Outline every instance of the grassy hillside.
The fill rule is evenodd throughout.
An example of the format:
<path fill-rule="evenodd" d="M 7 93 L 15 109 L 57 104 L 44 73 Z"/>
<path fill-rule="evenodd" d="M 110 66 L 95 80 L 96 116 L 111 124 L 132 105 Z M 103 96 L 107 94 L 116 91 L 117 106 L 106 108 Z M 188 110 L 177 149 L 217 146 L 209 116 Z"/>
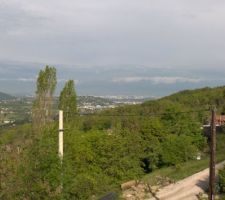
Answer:
<path fill-rule="evenodd" d="M 173 168 L 188 166 L 187 162 L 193 162 L 199 152 L 206 160 L 208 155 L 208 148 L 206 138 L 204 137 L 200 128 L 203 120 L 209 116 L 210 112 L 185 113 L 185 111 L 205 109 L 215 103 L 221 112 L 224 108 L 225 102 L 224 92 L 225 87 L 207 88 L 190 91 L 183 91 L 161 99 L 145 102 L 144 104 L 133 106 L 125 106 L 109 110 L 97 115 L 85 116 L 75 116 L 70 122 L 65 122 L 64 147 L 64 158 L 62 167 L 57 153 L 58 143 L 58 122 L 53 122 L 47 126 L 39 133 L 34 136 L 31 125 L 25 125 L 12 128 L 0 130 L 0 155 L 1 157 L 0 168 L 1 183 L 0 188 L 0 199 L 68 199 L 94 200 L 103 195 L 111 191 L 118 192 L 121 183 L 133 179 L 140 179 L 144 176 L 168 167 Z M 155 115 L 146 116 L 155 112 Z M 63 190 L 60 189 L 63 182 Z"/>

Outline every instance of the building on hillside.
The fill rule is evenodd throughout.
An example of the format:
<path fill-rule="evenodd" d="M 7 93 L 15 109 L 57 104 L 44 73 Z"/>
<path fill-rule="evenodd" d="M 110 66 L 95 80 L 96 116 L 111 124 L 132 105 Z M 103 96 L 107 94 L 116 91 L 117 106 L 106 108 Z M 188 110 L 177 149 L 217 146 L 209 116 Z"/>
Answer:
<path fill-rule="evenodd" d="M 216 126 L 221 126 L 225 125 L 225 115 L 216 115 L 216 120 L 215 118 L 216 124 Z M 211 125 L 211 119 L 209 119 L 208 122 L 209 123 L 202 126 L 204 127 L 210 127 Z"/>
<path fill-rule="evenodd" d="M 216 124 L 217 126 L 221 126 L 225 124 L 225 115 L 216 115 Z"/>
<path fill-rule="evenodd" d="M 217 133 L 221 133 L 223 131 L 223 127 L 225 124 L 225 115 L 216 115 L 215 124 L 216 122 L 216 131 Z M 210 119 L 208 124 L 202 126 L 202 129 L 205 131 L 203 131 L 205 136 L 210 137 L 211 125 L 211 119 Z"/>

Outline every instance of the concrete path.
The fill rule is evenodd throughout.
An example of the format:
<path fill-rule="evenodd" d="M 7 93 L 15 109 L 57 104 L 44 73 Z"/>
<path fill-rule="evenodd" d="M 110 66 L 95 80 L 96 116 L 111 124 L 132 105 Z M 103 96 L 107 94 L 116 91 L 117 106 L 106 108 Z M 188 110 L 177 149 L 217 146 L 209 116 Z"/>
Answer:
<path fill-rule="evenodd" d="M 159 190 L 154 198 L 150 198 L 149 200 L 197 200 L 196 194 L 197 196 L 200 192 L 204 192 L 208 187 L 209 169 L 209 168 L 202 171 L 184 179 L 173 184 L 167 186 Z M 222 162 L 216 165 L 217 170 L 221 168 L 225 165 L 225 161 Z"/>

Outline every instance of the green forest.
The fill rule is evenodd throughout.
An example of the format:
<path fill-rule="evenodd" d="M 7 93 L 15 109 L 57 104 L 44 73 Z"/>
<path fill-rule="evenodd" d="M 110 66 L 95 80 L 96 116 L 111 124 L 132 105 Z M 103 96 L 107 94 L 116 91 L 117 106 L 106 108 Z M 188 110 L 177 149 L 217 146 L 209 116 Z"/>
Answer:
<path fill-rule="evenodd" d="M 64 157 L 62 163 L 58 155 L 58 121 L 51 111 L 52 101 L 57 83 L 55 67 L 47 67 L 40 71 L 37 82 L 36 97 L 32 110 L 32 123 L 20 125 L 16 127 L 0 129 L 0 199 L 8 200 L 15 199 L 22 200 L 63 199 L 67 200 L 78 199 L 82 200 L 99 199 L 110 192 L 114 192 L 120 199 L 120 184 L 130 180 L 139 180 L 155 171 L 169 167 L 179 168 L 186 163 L 196 160 L 196 156 L 201 154 L 202 159 L 208 158 L 209 154 L 208 141 L 201 128 L 203 124 L 210 124 L 210 107 L 216 106 L 218 114 L 225 113 L 225 87 L 209 88 L 182 91 L 160 99 L 148 101 L 139 105 L 123 106 L 88 115 L 80 115 L 76 108 L 76 93 L 73 80 L 69 80 L 62 91 L 59 100 L 59 109 L 64 110 Z M 225 127 L 218 134 L 217 155 L 220 160 L 225 160 Z M 218 192 L 225 192 L 225 169 L 219 172 Z"/>

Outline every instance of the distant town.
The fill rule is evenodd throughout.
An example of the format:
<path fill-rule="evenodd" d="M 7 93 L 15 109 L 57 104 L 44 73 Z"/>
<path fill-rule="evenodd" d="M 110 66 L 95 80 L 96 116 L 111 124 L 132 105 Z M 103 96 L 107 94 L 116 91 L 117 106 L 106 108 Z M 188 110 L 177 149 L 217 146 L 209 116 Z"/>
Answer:
<path fill-rule="evenodd" d="M 29 96 L 26 97 L 19 97 L 11 98 L 3 100 L 0 100 L 0 126 L 15 126 L 16 124 L 20 124 L 25 122 L 29 122 L 31 119 L 31 109 L 34 98 L 35 97 Z M 133 105 L 140 104 L 152 98 L 148 97 L 138 96 L 78 96 L 77 100 L 78 106 L 78 111 L 81 113 L 94 113 L 94 112 L 106 109 L 115 108 L 119 106 L 126 105 Z M 57 107 L 58 97 L 56 97 L 55 100 L 55 112 L 57 112 Z"/>

